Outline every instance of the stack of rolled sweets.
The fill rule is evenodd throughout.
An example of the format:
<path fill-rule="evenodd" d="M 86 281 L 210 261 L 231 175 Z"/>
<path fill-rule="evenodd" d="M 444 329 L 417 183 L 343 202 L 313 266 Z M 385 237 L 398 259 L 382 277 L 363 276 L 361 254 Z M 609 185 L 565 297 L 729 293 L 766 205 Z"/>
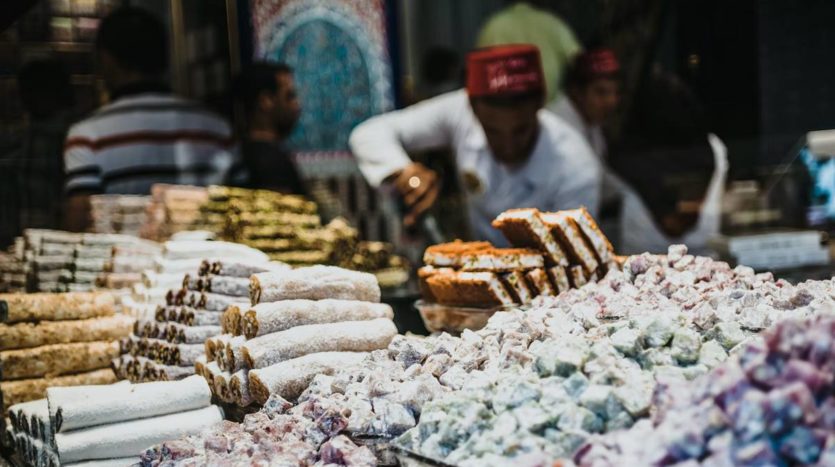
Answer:
<path fill-rule="evenodd" d="M 146 223 L 142 226 L 140 235 L 144 238 L 160 241 L 168 240 L 175 233 L 195 228 L 200 216 L 200 208 L 208 202 L 208 190 L 204 187 L 178 185 L 156 184 L 151 187 L 151 201 L 148 206 Z"/>
<path fill-rule="evenodd" d="M 134 322 L 133 318 L 115 313 L 115 300 L 111 294 L 99 292 L 57 294 L 47 293 L 25 294 L 0 294 L 0 394 L 6 407 L 22 402 L 44 398 L 47 387 L 92 384 L 107 384 L 117 381 L 113 371 L 108 367 L 111 360 L 119 355 L 119 341 L 130 334 Z"/>
<path fill-rule="evenodd" d="M 128 350 L 132 355 L 124 355 L 114 362 L 114 369 L 121 375 L 135 382 L 179 379 L 195 372 L 195 358 L 204 355 L 204 345 L 207 339 L 221 334 L 221 316 L 228 305 L 248 305 L 249 277 L 253 273 L 288 270 L 287 265 L 259 260 L 215 260 L 202 260 L 193 274 L 182 275 L 180 281 L 181 288 L 170 292 L 166 305 L 158 306 L 152 319 L 138 320 Z M 180 359 L 175 357 L 179 351 Z M 181 358 L 187 354 L 189 358 Z"/>
<path fill-rule="evenodd" d="M 359 363 L 370 351 L 386 348 L 398 331 L 392 321 L 393 312 L 389 306 L 380 303 L 380 288 L 374 275 L 330 266 L 314 266 L 284 272 L 255 274 L 250 277 L 251 306 L 228 308 L 222 322 L 225 333 L 206 342 L 206 363 L 202 371 L 205 377 L 216 380 L 215 388 L 219 397 L 233 400 L 242 406 L 254 402 L 264 404 L 271 394 L 278 394 L 286 399 L 296 399 L 316 374 L 330 374 L 336 369 Z"/>
<path fill-rule="evenodd" d="M 136 284 L 133 289 L 132 299 L 128 303 L 136 316 L 147 319 L 153 319 L 157 305 L 163 303 L 170 294 L 173 288 L 175 295 L 182 287 L 184 274 L 192 274 L 199 269 L 205 258 L 233 258 L 238 261 L 265 263 L 270 261 L 264 253 L 246 246 L 234 243 L 214 241 L 170 240 L 163 244 L 161 255 L 154 260 L 153 270 L 143 271 L 143 283 Z"/>
<path fill-rule="evenodd" d="M 20 403 L 9 408 L 9 425 L 7 429 L 7 436 L 9 440 L 5 444 L 14 449 L 20 459 L 29 465 L 39 467 L 61 466 L 55 447 L 55 443 L 47 398 L 37 400 Z M 98 390 L 103 394 L 107 394 L 112 391 L 121 390 L 130 384 L 126 381 L 121 381 L 112 385 L 90 386 L 78 386 L 70 388 L 61 388 L 77 394 Z"/>
<path fill-rule="evenodd" d="M 109 465 L 130 465 L 136 463 L 140 452 L 150 446 L 160 442 L 198 433 L 222 420 L 224 415 L 220 408 L 211 404 L 211 391 L 202 377 L 194 376 L 178 381 L 77 388 L 50 388 L 47 393 L 48 409 L 55 449 L 62 466 L 83 462 L 105 463 Z"/>
<path fill-rule="evenodd" d="M 96 281 L 96 287 L 114 290 L 123 290 L 128 297 L 134 286 L 142 281 L 142 272 L 153 267 L 155 258 L 160 257 L 162 250 L 162 245 L 148 240 L 138 240 L 134 243 L 116 245 L 112 247 L 111 252 L 104 266 L 104 272 L 100 273 Z"/>
<path fill-rule="evenodd" d="M 147 222 L 147 208 L 151 201 L 150 196 L 128 195 L 95 195 L 90 197 L 92 225 L 92 231 L 99 233 L 114 233 L 138 236 L 142 227 Z"/>

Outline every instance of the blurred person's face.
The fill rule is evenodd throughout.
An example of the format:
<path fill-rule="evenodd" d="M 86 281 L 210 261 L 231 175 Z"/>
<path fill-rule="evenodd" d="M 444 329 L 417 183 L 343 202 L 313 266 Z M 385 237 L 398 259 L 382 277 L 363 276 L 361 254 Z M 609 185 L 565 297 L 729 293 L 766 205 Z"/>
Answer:
<path fill-rule="evenodd" d="M 292 74 L 286 73 L 278 73 L 276 77 L 278 88 L 273 98 L 274 102 L 272 106 L 271 113 L 273 124 L 276 130 L 283 135 L 287 135 L 292 131 L 299 119 L 301 110 L 300 103 Z"/>
<path fill-rule="evenodd" d="M 596 79 L 584 87 L 578 89 L 571 92 L 570 97 L 588 124 L 595 125 L 601 125 L 607 121 L 610 116 L 614 113 L 618 106 L 620 101 L 620 85 L 618 81 L 614 79 L 602 78 L 604 79 Z"/>
<path fill-rule="evenodd" d="M 479 99 L 471 101 L 473 110 L 483 129 L 489 146 L 496 160 L 512 168 L 522 165 L 529 159 L 539 132 L 539 122 L 537 116 L 540 105 L 534 100 L 527 100 L 517 105 L 509 106 L 494 105 Z"/>

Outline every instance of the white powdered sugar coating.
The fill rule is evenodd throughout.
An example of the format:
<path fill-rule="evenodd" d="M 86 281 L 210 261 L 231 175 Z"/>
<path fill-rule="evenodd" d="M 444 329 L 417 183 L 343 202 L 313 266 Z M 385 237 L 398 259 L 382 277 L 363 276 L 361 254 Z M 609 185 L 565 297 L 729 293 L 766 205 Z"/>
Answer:
<path fill-rule="evenodd" d="M 362 352 L 385 348 L 398 332 L 391 319 L 380 318 L 375 320 L 320 324 L 300 326 L 284 331 L 255 338 L 246 342 L 243 347 L 250 368 L 263 368 L 287 360 L 314 353 L 336 351 Z"/>

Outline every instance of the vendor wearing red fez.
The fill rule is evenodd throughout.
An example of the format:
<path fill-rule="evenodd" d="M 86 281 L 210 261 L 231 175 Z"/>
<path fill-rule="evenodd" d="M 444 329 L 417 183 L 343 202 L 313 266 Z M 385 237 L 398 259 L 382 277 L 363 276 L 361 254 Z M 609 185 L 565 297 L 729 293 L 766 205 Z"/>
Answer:
<path fill-rule="evenodd" d="M 467 195 L 468 214 L 474 237 L 503 245 L 506 240 L 489 224 L 500 213 L 510 208 L 533 207 L 548 211 L 587 206 L 593 213 L 597 208 L 601 173 L 599 164 L 582 136 L 560 119 L 543 109 L 545 87 L 538 49 L 530 45 L 509 45 L 476 50 L 468 55 L 466 89 L 447 93 L 404 109 L 375 117 L 359 125 L 351 135 L 350 146 L 358 160 L 361 171 L 373 187 L 390 181 L 402 196 L 408 211 L 404 219 L 406 225 L 414 224 L 436 201 L 440 188 L 437 174 L 409 158 L 409 151 L 422 151 L 447 147 L 454 151 L 461 184 Z"/>
<path fill-rule="evenodd" d="M 565 98 L 559 100 L 551 109 L 585 136 L 597 156 L 602 160 L 606 157 L 607 147 L 601 126 L 616 112 L 620 99 L 620 65 L 613 51 L 606 48 L 597 48 L 579 54 L 568 69 L 565 82 Z"/>

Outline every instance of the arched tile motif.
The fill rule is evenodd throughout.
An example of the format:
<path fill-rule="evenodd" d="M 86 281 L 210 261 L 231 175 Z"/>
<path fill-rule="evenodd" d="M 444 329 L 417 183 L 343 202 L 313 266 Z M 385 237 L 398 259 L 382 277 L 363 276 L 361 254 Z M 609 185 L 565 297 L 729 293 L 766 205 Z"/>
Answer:
<path fill-rule="evenodd" d="M 251 0 L 256 58 L 287 63 L 294 68 L 303 108 L 300 122 L 290 141 L 291 146 L 298 151 L 346 150 L 349 133 L 356 125 L 369 117 L 393 109 L 392 73 L 388 50 L 384 0 Z"/>

